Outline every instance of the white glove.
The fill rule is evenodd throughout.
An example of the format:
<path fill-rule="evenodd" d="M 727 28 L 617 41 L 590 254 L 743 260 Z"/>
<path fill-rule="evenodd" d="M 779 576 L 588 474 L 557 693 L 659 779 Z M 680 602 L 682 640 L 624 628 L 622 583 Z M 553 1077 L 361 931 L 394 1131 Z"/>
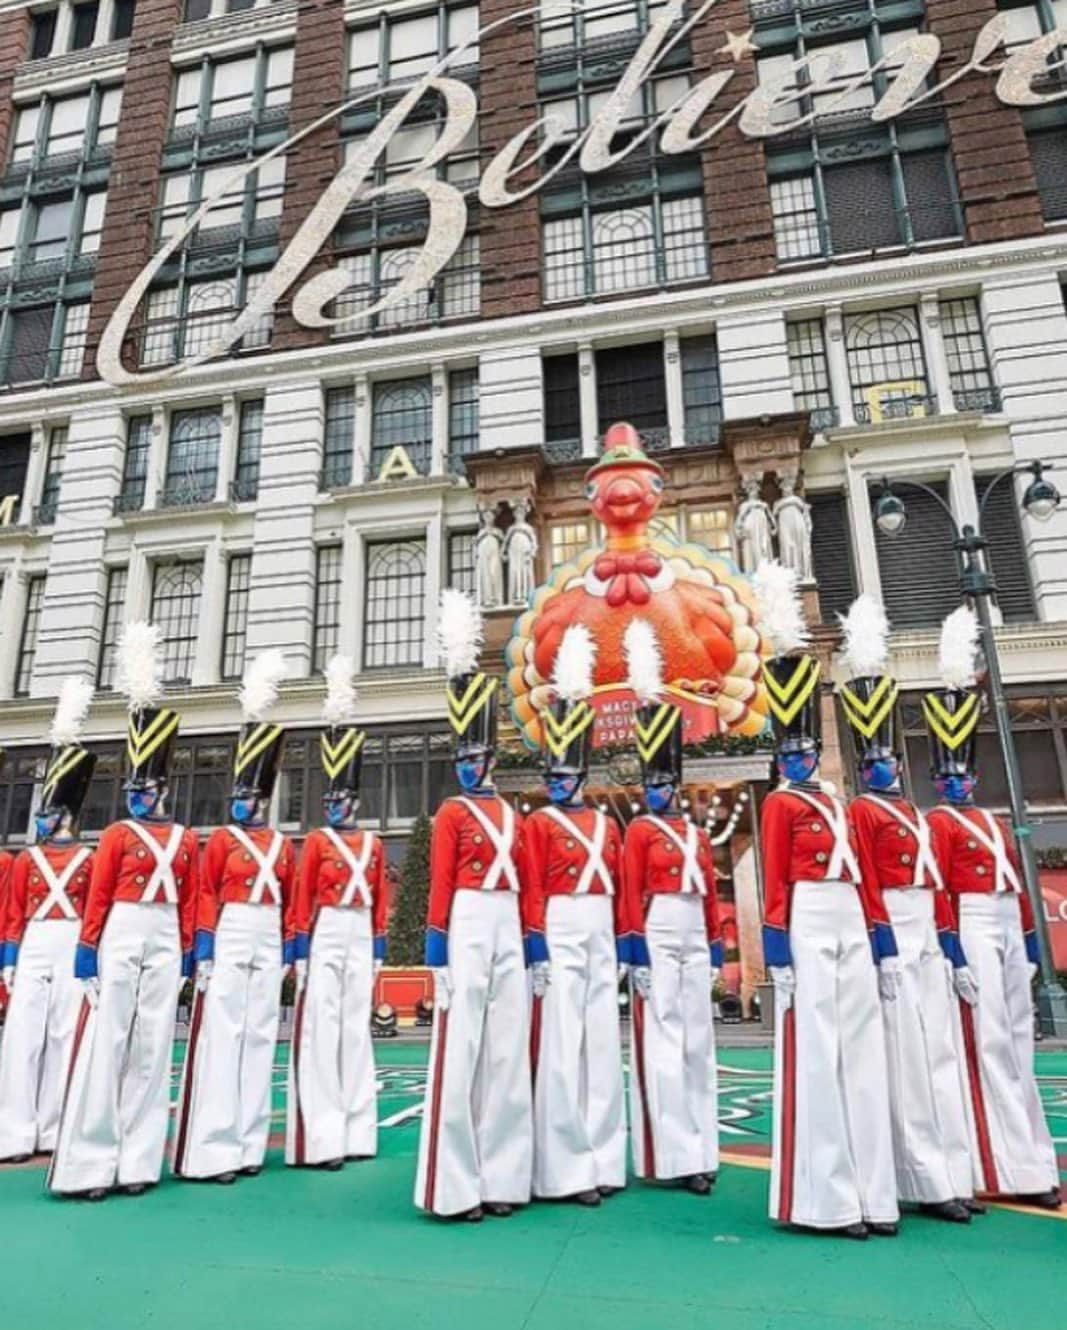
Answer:
<path fill-rule="evenodd" d="M 1028 966 L 1028 982 L 1033 983 L 1039 972 L 1039 966 L 1035 963 L 1031 962 Z"/>
<path fill-rule="evenodd" d="M 436 967 L 431 970 L 434 986 L 434 1006 L 441 1011 L 448 1011 L 453 991 L 453 985 L 448 967 Z"/>
<path fill-rule="evenodd" d="M 307 958 L 301 958 L 293 961 L 293 968 L 296 992 L 301 993 L 306 986 L 308 974 L 308 962 Z"/>
<path fill-rule="evenodd" d="M 619 963 L 617 967 L 617 982 L 622 983 L 628 978 L 631 967 L 626 963 Z"/>
<path fill-rule="evenodd" d="M 783 1011 L 788 1010 L 792 1005 L 796 987 L 796 977 L 794 968 L 789 966 L 770 967 L 769 974 L 775 990 L 776 996 L 779 1000 Z"/>
<path fill-rule="evenodd" d="M 214 967 L 214 961 L 210 959 L 205 959 L 197 962 L 195 974 L 195 987 L 196 991 L 202 993 L 206 991 L 209 982 L 212 976 Z"/>
<path fill-rule="evenodd" d="M 710 981 L 712 988 L 718 982 L 721 972 L 719 968 L 712 966 L 710 972 Z"/>
<path fill-rule="evenodd" d="M 650 1000 L 652 988 L 652 974 L 650 966 L 635 966 L 630 969 L 633 988 L 638 995 L 645 1000 Z"/>
<path fill-rule="evenodd" d="M 532 991 L 535 998 L 544 998 L 551 981 L 551 967 L 549 962 L 545 961 L 533 962 L 530 968 L 531 972 Z"/>
<path fill-rule="evenodd" d="M 83 993 L 91 1008 L 95 1010 L 98 1005 L 100 997 L 101 985 L 99 977 L 94 976 L 82 980 Z"/>
<path fill-rule="evenodd" d="M 978 985 L 973 972 L 969 967 L 964 966 L 953 970 L 953 986 L 958 997 L 972 1007 L 977 1005 L 979 996 Z"/>
<path fill-rule="evenodd" d="M 373 961 L 373 976 L 376 981 L 383 967 L 383 961 L 376 957 Z"/>
<path fill-rule="evenodd" d="M 879 994 L 884 1001 L 892 1002 L 896 1000 L 900 992 L 903 981 L 903 975 L 901 963 L 898 957 L 886 957 L 878 964 L 878 982 Z"/>
<path fill-rule="evenodd" d="M 15 966 L 3 966 L 2 975 L 2 982 L 9 995 L 12 994 L 15 974 Z"/>

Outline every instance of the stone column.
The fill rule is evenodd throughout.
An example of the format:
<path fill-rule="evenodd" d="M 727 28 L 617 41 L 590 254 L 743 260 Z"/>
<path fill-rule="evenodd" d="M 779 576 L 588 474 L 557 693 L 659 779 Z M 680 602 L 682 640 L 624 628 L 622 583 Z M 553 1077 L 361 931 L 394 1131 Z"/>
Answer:
<path fill-rule="evenodd" d="M 114 21 L 114 0 L 100 0 L 92 46 L 97 47 L 107 45 L 111 40 L 111 31 Z"/>
<path fill-rule="evenodd" d="M 436 510 L 429 520 L 425 529 L 426 553 L 425 627 L 423 649 L 423 666 L 428 669 L 436 668 L 437 662 L 437 629 L 438 607 L 444 576 L 444 528 L 442 507 L 439 502 Z"/>
<path fill-rule="evenodd" d="M 20 523 L 29 524 L 33 522 L 33 510 L 40 501 L 47 461 L 49 429 L 40 421 L 35 421 L 31 429 L 31 444 L 20 507 Z"/>
<path fill-rule="evenodd" d="M 938 414 L 944 415 L 954 413 L 956 409 L 950 378 L 950 372 L 944 340 L 939 297 L 935 294 L 926 294 L 920 300 L 920 324 L 929 381 L 928 392 L 936 401 Z"/>
<path fill-rule="evenodd" d="M 543 387 L 542 364 L 539 347 L 535 344 L 484 351 L 479 358 L 479 450 L 539 446 L 544 442 Z"/>
<path fill-rule="evenodd" d="M 225 554 L 221 538 L 216 536 L 205 546 L 198 637 L 192 672 L 192 686 L 210 685 L 218 682 L 221 674 L 221 653 L 226 611 L 227 567 Z"/>
<path fill-rule="evenodd" d="M 595 357 L 591 344 L 581 344 L 578 350 L 579 372 L 579 394 L 582 452 L 585 457 L 596 457 L 599 450 L 599 425 L 598 414 Z"/>
<path fill-rule="evenodd" d="M 27 58 L 32 19 L 28 6 L 5 10 L 0 16 L 0 161 L 7 162 L 9 153 L 9 139 L 16 113 L 11 95 L 16 69 Z"/>
<path fill-rule="evenodd" d="M 664 335 L 663 352 L 669 438 L 671 447 L 684 447 L 686 440 L 685 406 L 680 344 L 680 339 L 676 330 L 669 330 Z"/>
<path fill-rule="evenodd" d="M 152 415 L 150 447 L 147 460 L 143 508 L 149 510 L 159 505 L 165 485 L 167 458 L 168 424 L 166 411 L 164 406 L 158 405 L 153 408 Z"/>
<path fill-rule="evenodd" d="M 429 474 L 437 476 L 445 473 L 447 468 L 449 421 L 448 380 L 447 372 L 442 364 L 436 363 L 431 368 L 431 450 Z"/>
<path fill-rule="evenodd" d="M 756 315 L 723 317 L 716 324 L 724 418 L 728 420 L 777 415 L 793 412 L 793 396 L 784 316 L 780 312 L 773 311 Z"/>
<path fill-rule="evenodd" d="M 230 494 L 230 487 L 235 475 L 237 447 L 240 418 L 240 405 L 231 393 L 223 397 L 221 415 L 221 431 L 218 458 L 215 498 L 216 502 L 228 502 Z"/>
<path fill-rule="evenodd" d="M 843 314 L 840 307 L 827 308 L 825 319 L 825 342 L 829 375 L 834 403 L 837 410 L 840 425 L 844 427 L 856 425 L 845 341 Z"/>
<path fill-rule="evenodd" d="M 363 373 L 356 376 L 354 391 L 354 419 L 352 481 L 353 485 L 362 484 L 369 477 L 372 436 L 372 386 L 367 375 Z"/>
<path fill-rule="evenodd" d="M 26 588 L 19 555 L 6 567 L 0 592 L 0 620 L 5 626 L 5 631 L 0 634 L 0 700 L 7 700 L 13 696 L 26 600 Z"/>

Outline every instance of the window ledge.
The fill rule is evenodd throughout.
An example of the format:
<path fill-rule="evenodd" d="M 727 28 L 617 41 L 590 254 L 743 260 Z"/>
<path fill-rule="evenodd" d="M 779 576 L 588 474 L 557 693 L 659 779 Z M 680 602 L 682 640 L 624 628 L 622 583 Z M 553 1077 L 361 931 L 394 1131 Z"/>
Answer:
<path fill-rule="evenodd" d="M 905 433 L 920 433 L 924 435 L 953 432 L 964 426 L 980 425 L 991 428 L 1001 426 L 1006 418 L 1001 410 L 996 412 L 970 411 L 959 411 L 889 420 L 873 423 L 831 426 L 823 430 L 824 436 L 837 442 L 848 439 L 868 441 L 884 437 L 893 438 Z"/>
<path fill-rule="evenodd" d="M 128 38 L 106 44 L 43 59 L 25 62 L 16 73 L 12 95 L 17 99 L 28 93 L 67 91 L 69 86 L 124 71 L 129 47 Z"/>
<path fill-rule="evenodd" d="M 182 63 L 182 58 L 192 54 L 201 55 L 208 51 L 215 55 L 240 47 L 246 47 L 252 42 L 262 37 L 294 34 L 298 0 L 271 0 L 271 3 L 230 14 L 226 14 L 180 24 L 175 31 L 172 49 L 172 57 L 175 63 Z"/>
<path fill-rule="evenodd" d="M 420 476 L 390 480 L 368 480 L 361 483 L 332 487 L 326 490 L 320 490 L 316 497 L 316 505 L 323 506 L 336 502 L 344 502 L 364 498 L 378 498 L 384 494 L 395 492 L 403 494 L 443 491 L 466 486 L 466 480 L 447 471 L 427 476 Z"/>
<path fill-rule="evenodd" d="M 185 506 L 173 505 L 138 509 L 121 513 L 114 516 L 112 520 L 123 524 L 148 526 L 179 521 L 185 518 L 197 519 L 217 517 L 237 510 L 238 504 L 227 500 Z"/>

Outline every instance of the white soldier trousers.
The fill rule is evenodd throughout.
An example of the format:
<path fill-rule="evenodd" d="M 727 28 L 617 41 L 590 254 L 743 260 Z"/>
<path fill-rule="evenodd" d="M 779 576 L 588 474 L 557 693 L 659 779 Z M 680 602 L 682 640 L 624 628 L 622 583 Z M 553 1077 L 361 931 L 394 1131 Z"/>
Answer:
<path fill-rule="evenodd" d="M 1035 1194 L 1059 1185 L 1056 1158 L 1033 1072 L 1033 1019 L 1029 970 L 1017 896 L 1011 893 L 994 894 L 962 893 L 956 897 L 961 945 L 979 986 L 979 1002 L 974 1010 L 960 1002 L 960 1017 L 973 1112 L 974 1150 L 981 1190 L 993 1194 Z"/>
<path fill-rule="evenodd" d="M 532 1164 L 532 1114 L 529 1057 L 529 1001 L 517 896 L 511 891 L 458 890 L 453 897 L 449 930 L 449 971 L 453 988 L 448 1011 L 435 1010 L 415 1188 L 415 1205 L 439 1216 L 459 1215 L 485 1201 L 520 1204 L 530 1199 Z"/>
<path fill-rule="evenodd" d="M 534 999 L 531 1017 L 531 1057 L 534 1081 L 534 1152 L 533 1195 L 548 1198 L 567 1197 L 602 1186 L 618 1188 L 625 1186 L 626 1132 L 619 1020 L 616 942 L 611 896 L 582 894 L 550 896 L 546 911 L 546 939 L 551 965 L 551 980 L 544 998 Z"/>
<path fill-rule="evenodd" d="M 939 944 L 934 916 L 935 892 L 924 888 L 885 889 L 884 898 L 895 935 L 902 969 L 902 985 L 896 1001 L 882 1002 L 885 1033 L 898 1196 L 908 1203 L 935 1203 L 974 1195 L 974 1178 L 968 1117 L 962 1090 L 961 1068 L 954 1035 L 954 1005 L 949 966 Z"/>
<path fill-rule="evenodd" d="M 55 1153 L 49 1176 L 49 1188 L 60 1193 L 158 1182 L 162 1171 L 168 1122 L 170 1074 L 176 1005 L 181 983 L 181 946 L 177 909 L 174 904 L 118 902 L 112 905 L 97 949 L 101 992 L 95 1011 L 83 1000 L 78 1016 Z"/>
<path fill-rule="evenodd" d="M 840 881 L 799 881 L 793 887 L 789 936 L 796 979 L 795 998 L 787 1010 L 776 996 L 773 1151 L 769 1209 L 772 1219 L 808 1227 L 832 1230 L 863 1221 L 879 1223 L 897 1222 L 898 1212 L 884 1034 L 876 970 L 857 886 Z"/>
<path fill-rule="evenodd" d="M 279 1022 L 282 969 L 282 942 L 279 906 L 229 902 L 223 906 L 216 934 L 214 970 L 205 991 L 196 993 L 183 1072 L 174 1147 L 174 1171 L 186 1178 L 206 1178 L 263 1165 L 269 1137 L 273 1064 Z"/>
<path fill-rule="evenodd" d="M 675 1179 L 717 1172 L 719 1164 L 716 1055 L 712 1006 L 710 962 L 703 898 L 696 894 L 653 894 L 646 918 L 646 937 L 651 963 L 651 997 L 646 1000 L 632 993 L 631 1120 L 635 1173 L 644 1179 Z"/>
<path fill-rule="evenodd" d="M 83 989 L 73 975 L 74 957 L 80 930 L 79 920 L 54 919 L 28 921 L 19 950 L 14 989 L 10 999 L 0 1054 L 0 1159 L 54 1149 L 56 1140 L 63 1087 L 70 1059 L 70 1051 Z"/>
<path fill-rule="evenodd" d="M 311 1165 L 352 1156 L 371 1156 L 377 1153 L 377 1098 L 370 1021 L 374 983 L 373 962 L 373 932 L 370 911 L 364 908 L 323 907 L 317 914 L 311 941 L 307 985 L 297 999 L 288 1075 L 286 1162 L 292 1165 Z"/>

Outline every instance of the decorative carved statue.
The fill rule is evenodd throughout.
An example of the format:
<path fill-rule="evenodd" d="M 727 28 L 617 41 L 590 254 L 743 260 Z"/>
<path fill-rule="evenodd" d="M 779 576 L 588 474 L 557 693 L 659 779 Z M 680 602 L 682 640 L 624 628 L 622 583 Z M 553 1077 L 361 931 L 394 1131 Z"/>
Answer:
<path fill-rule="evenodd" d="M 803 497 L 795 493 L 797 478 L 794 473 L 783 473 L 780 477 L 781 497 L 774 506 L 773 515 L 777 530 L 780 562 L 785 566 L 795 570 L 801 582 L 814 582 L 812 548 L 812 537 L 813 525 L 810 506 Z"/>
<path fill-rule="evenodd" d="M 479 509 L 482 525 L 475 542 L 476 598 L 477 604 L 486 610 L 502 605 L 504 600 L 503 535 L 496 524 L 494 507 L 484 506 Z"/>
<path fill-rule="evenodd" d="M 512 504 L 514 520 L 505 537 L 504 550 L 508 567 L 508 603 L 512 605 L 526 604 L 535 588 L 535 562 L 538 549 L 537 533 L 527 520 L 532 506 L 529 500 L 521 499 Z"/>
<path fill-rule="evenodd" d="M 746 573 L 754 573 L 760 563 L 774 559 L 773 536 L 776 528 L 770 507 L 760 496 L 761 479 L 749 476 L 743 482 L 745 497 L 738 508 L 735 523 L 735 535 L 737 539 L 741 568 Z"/>

